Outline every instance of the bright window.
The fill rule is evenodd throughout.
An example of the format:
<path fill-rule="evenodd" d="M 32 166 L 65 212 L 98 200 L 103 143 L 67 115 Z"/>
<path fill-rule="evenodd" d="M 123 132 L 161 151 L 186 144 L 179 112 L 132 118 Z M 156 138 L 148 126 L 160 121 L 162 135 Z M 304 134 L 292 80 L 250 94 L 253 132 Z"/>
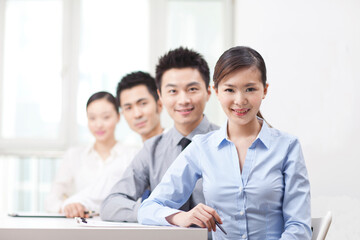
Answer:
<path fill-rule="evenodd" d="M 36 138 L 55 139 L 59 137 L 59 126 L 61 118 L 62 98 L 61 72 L 62 52 L 62 0 L 41 1 L 27 0 L 17 0 L 15 1 L 6 1 L 5 22 L 4 60 L 3 89 L 1 100 L 2 108 L 1 134 L 3 138 L 9 139 L 20 138 L 32 139 Z"/>
<path fill-rule="evenodd" d="M 80 142 L 88 142 L 92 137 L 87 128 L 87 121 L 85 111 L 86 102 L 92 93 L 103 90 L 108 91 L 115 95 L 117 84 L 122 76 L 133 71 L 149 71 L 149 45 L 147 40 L 149 37 L 149 13 L 148 0 L 126 1 L 110 1 L 87 0 L 82 2 L 81 17 L 79 68 L 79 83 L 77 97 L 77 118 L 79 138 Z M 137 134 L 133 133 L 127 126 L 125 120 L 121 118 L 120 124 L 117 128 L 117 138 L 123 140 L 129 137 L 137 138 Z"/>
<path fill-rule="evenodd" d="M 231 26 L 227 24 L 231 18 L 229 0 L 186 1 L 176 0 L 151 1 L 147 0 L 128 1 L 107 0 L 0 0 L 0 78 L 0 211 L 43 211 L 43 201 L 50 188 L 58 164 L 64 150 L 71 146 L 88 143 L 94 140 L 87 128 L 86 102 L 92 93 L 99 91 L 108 91 L 114 94 L 119 80 L 127 73 L 142 70 L 154 74 L 158 57 L 171 49 L 181 46 L 192 48 L 203 54 L 209 64 L 211 72 L 218 57 L 229 45 Z M 124 118 L 121 118 L 116 134 L 117 139 L 132 142 L 141 142 L 140 137 L 129 129 Z M 217 102 L 212 95 L 205 112 L 212 122 L 220 123 L 222 119 Z M 163 110 L 162 122 L 165 127 L 172 126 L 172 121 Z"/>

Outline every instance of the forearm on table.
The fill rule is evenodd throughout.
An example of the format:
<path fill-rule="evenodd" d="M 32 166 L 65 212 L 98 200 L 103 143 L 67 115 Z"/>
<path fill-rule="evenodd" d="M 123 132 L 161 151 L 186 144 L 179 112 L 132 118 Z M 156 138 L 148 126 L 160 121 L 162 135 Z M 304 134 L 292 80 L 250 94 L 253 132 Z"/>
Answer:
<path fill-rule="evenodd" d="M 100 215 L 102 220 L 109 221 L 118 221 L 137 222 L 137 215 L 141 202 L 132 200 L 121 194 L 112 194 L 106 198 L 101 205 L 100 210 Z"/>

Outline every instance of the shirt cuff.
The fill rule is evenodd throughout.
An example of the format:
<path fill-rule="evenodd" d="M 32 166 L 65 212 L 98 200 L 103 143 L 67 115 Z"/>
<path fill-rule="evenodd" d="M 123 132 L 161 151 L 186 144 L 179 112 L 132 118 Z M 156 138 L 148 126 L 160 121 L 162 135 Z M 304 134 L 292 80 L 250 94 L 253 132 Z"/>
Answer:
<path fill-rule="evenodd" d="M 165 218 L 176 213 L 181 212 L 183 211 L 166 207 L 161 209 L 160 209 L 157 214 L 160 225 L 169 226 L 173 226 L 173 225 L 169 223 Z"/>

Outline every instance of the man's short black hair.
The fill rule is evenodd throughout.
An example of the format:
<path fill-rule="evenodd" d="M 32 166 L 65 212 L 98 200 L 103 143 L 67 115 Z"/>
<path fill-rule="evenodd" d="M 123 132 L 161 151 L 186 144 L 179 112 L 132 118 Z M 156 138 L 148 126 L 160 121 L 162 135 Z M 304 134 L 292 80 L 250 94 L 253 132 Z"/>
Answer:
<path fill-rule="evenodd" d="M 187 48 L 180 47 L 170 51 L 163 56 L 159 58 L 158 66 L 157 64 L 156 69 L 156 85 L 160 92 L 161 88 L 162 77 L 165 72 L 173 68 L 181 69 L 182 68 L 186 68 L 190 67 L 198 70 L 202 77 L 204 81 L 207 89 L 208 88 L 210 79 L 210 74 L 208 65 L 202 55 L 194 51 Z"/>
<path fill-rule="evenodd" d="M 119 104 L 119 106 L 121 106 L 120 97 L 121 92 L 127 89 L 129 89 L 139 85 L 145 85 L 147 88 L 150 94 L 154 97 L 156 103 L 159 98 L 158 93 L 157 95 L 157 90 L 155 82 L 155 79 L 148 73 L 140 71 L 136 71 L 138 72 L 133 72 L 128 74 L 121 79 L 117 86 L 116 97 Z"/>

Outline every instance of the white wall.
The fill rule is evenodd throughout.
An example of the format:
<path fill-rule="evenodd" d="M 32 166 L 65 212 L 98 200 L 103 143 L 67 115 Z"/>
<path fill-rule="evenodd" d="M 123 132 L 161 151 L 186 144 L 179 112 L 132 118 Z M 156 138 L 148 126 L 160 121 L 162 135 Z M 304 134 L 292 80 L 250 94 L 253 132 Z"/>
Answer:
<path fill-rule="evenodd" d="M 266 61 L 268 70 L 269 93 L 262 107 L 265 118 L 275 127 L 298 136 L 302 144 L 311 182 L 313 216 L 323 215 L 328 210 L 333 211 L 333 224 L 329 232 L 328 239 L 360 239 L 359 221 L 360 207 L 360 156 L 359 152 L 360 120 L 359 104 L 360 100 L 360 60 L 360 1 L 356 0 L 304 1 L 268 0 L 237 0 L 235 8 L 235 44 L 249 46 L 259 51 Z"/>

